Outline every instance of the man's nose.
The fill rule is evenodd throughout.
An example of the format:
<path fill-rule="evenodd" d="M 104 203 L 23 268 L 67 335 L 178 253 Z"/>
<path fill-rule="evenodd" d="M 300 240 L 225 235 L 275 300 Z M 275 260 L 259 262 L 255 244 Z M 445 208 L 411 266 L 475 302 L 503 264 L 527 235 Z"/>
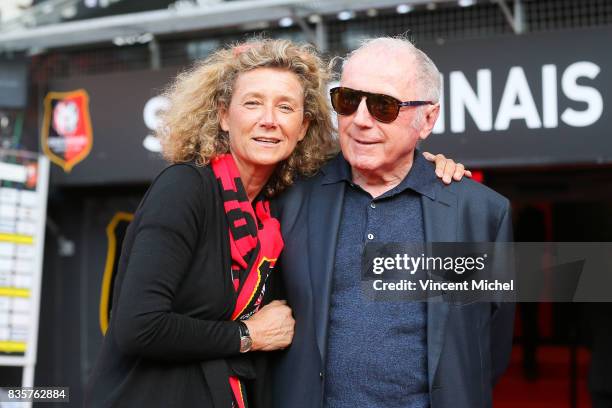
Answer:
<path fill-rule="evenodd" d="M 363 97 L 358 107 L 354 117 L 353 121 L 357 126 L 362 127 L 371 127 L 375 124 L 373 123 L 374 119 L 367 108 L 366 97 Z"/>
<path fill-rule="evenodd" d="M 259 122 L 261 126 L 265 127 L 266 128 L 274 128 L 277 124 L 276 118 L 276 114 L 275 110 L 273 106 L 264 106 L 262 110 L 262 115 Z"/>

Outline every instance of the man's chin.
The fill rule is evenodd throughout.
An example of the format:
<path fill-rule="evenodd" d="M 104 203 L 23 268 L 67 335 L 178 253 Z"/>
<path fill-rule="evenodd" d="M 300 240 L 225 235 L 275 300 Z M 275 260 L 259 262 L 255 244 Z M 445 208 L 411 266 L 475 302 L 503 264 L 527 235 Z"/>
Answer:
<path fill-rule="evenodd" d="M 366 174 L 375 172 L 380 168 L 379 163 L 369 160 L 357 160 L 349 163 L 353 171 L 356 171 L 361 174 Z"/>

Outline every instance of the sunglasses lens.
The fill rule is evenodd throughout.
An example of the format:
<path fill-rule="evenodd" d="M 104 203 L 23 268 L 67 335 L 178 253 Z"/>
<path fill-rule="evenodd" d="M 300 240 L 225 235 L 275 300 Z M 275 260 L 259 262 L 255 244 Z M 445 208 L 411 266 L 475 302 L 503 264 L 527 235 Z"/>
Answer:
<path fill-rule="evenodd" d="M 354 90 L 347 88 L 338 87 L 331 90 L 331 100 L 334 110 L 341 115 L 351 115 L 357 110 L 363 97 L 367 96 L 366 102 L 368 110 L 373 117 L 380 122 L 389 123 L 394 121 L 397 117 L 399 113 L 399 101 L 390 96 L 382 94 L 372 94 Z"/>
<path fill-rule="evenodd" d="M 350 89 L 342 88 L 336 88 L 332 90 L 331 97 L 332 105 L 334 109 L 338 114 L 343 115 L 349 115 L 356 111 L 358 107 L 361 100 L 361 94 Z"/>
<path fill-rule="evenodd" d="M 394 98 L 386 95 L 372 95 L 368 97 L 367 102 L 368 109 L 372 115 L 374 117 L 378 120 L 385 123 L 389 123 L 393 121 L 397 118 L 399 112 L 399 108 L 398 103 Z"/>

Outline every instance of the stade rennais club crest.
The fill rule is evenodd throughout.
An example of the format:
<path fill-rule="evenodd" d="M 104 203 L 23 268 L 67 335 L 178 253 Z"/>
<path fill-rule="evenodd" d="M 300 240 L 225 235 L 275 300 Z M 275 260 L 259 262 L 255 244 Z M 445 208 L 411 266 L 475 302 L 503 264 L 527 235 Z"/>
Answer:
<path fill-rule="evenodd" d="M 87 157 L 91 150 L 93 142 L 93 136 L 89 108 L 89 97 L 84 89 L 68 92 L 49 92 L 44 101 L 44 115 L 41 133 L 41 143 L 44 152 L 52 162 L 63 168 L 65 172 L 70 172 L 75 165 Z"/>

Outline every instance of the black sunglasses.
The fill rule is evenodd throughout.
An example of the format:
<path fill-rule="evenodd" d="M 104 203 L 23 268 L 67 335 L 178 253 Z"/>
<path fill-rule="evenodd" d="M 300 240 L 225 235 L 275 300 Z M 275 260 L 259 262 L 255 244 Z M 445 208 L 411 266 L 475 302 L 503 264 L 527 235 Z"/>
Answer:
<path fill-rule="evenodd" d="M 403 102 L 391 96 L 383 94 L 371 93 L 344 87 L 335 87 L 330 90 L 331 102 L 334 110 L 341 115 L 351 115 L 357 110 L 363 97 L 366 97 L 366 105 L 369 112 L 376 120 L 385 123 L 391 123 L 396 119 L 399 113 L 400 107 L 411 106 L 434 105 L 433 101 L 409 101 Z"/>

